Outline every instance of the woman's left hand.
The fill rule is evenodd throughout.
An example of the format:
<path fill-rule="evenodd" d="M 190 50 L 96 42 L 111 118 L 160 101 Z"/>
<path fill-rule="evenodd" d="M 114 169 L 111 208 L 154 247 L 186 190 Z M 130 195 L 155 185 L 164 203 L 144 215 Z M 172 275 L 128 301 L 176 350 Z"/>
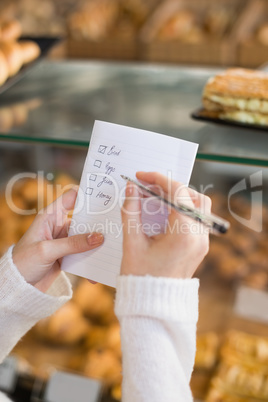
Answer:
<path fill-rule="evenodd" d="M 61 262 L 62 257 L 71 254 L 84 252 L 95 248 L 99 246 L 103 243 L 103 235 L 99 233 L 84 234 L 67 237 L 70 220 L 67 215 L 74 207 L 77 194 L 77 189 L 71 189 L 56 200 L 45 209 L 39 212 L 29 229 L 15 246 L 13 250 L 13 261 L 15 265 L 27 282 L 31 284 L 41 291 L 46 292 L 60 272 Z"/>

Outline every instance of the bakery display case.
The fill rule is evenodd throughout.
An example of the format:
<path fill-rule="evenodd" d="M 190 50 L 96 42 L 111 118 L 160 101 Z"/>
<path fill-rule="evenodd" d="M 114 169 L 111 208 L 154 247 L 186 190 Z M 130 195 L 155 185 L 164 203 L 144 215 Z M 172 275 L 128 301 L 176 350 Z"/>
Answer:
<path fill-rule="evenodd" d="M 221 71 L 216 69 L 88 61 L 52 61 L 43 60 L 9 90 L 0 95 L 0 166 L 1 172 L 0 253 L 17 240 L 30 225 L 37 210 L 54 199 L 63 187 L 79 182 L 94 121 L 102 120 L 153 131 L 199 143 L 199 148 L 191 182 L 194 188 L 211 196 L 214 211 L 231 222 L 230 232 L 224 237 L 211 237 L 211 251 L 197 272 L 200 282 L 200 316 L 198 326 L 197 352 L 192 388 L 196 398 L 209 402 L 224 400 L 233 401 L 267 400 L 267 353 L 268 325 L 263 304 L 267 297 L 268 281 L 266 234 L 268 226 L 268 213 L 266 188 L 268 176 L 267 133 L 256 129 L 217 125 L 192 119 L 191 114 L 201 106 L 202 92 L 207 79 Z M 99 285 L 89 285 L 86 280 L 72 276 L 75 291 L 73 299 L 53 316 L 37 324 L 14 349 L 13 353 L 26 361 L 33 376 L 46 380 L 49 370 L 57 368 L 102 380 L 104 392 L 102 397 L 120 401 L 121 361 L 119 326 L 113 312 L 114 289 Z M 4 193 L 13 177 L 17 178 L 13 191 L 13 203 L 19 209 L 33 212 L 24 216 L 9 210 Z"/>

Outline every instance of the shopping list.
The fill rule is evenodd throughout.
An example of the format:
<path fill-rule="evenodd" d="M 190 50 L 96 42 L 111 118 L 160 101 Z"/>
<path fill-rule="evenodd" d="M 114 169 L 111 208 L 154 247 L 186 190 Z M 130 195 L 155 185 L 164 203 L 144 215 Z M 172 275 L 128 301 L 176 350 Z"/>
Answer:
<path fill-rule="evenodd" d="M 102 283 L 109 286 L 115 287 L 117 277 L 120 272 L 120 267 L 122 255 L 122 230 L 120 209 L 124 201 L 124 195 L 126 183 L 121 177 L 122 174 L 134 180 L 137 171 L 156 171 L 188 185 L 196 155 L 198 145 L 194 143 L 152 132 L 100 121 L 95 121 L 89 148 L 82 175 L 78 194 L 69 231 L 69 236 L 92 232 L 100 232 L 104 234 L 104 244 L 96 249 L 82 253 L 68 256 L 63 259 L 62 267 L 64 271 Z M 166 210 L 159 209 L 152 199 L 151 205 L 142 216 L 142 222 L 148 220 L 147 231 L 148 236 L 157 222 L 159 230 L 163 232 L 167 217 Z"/>

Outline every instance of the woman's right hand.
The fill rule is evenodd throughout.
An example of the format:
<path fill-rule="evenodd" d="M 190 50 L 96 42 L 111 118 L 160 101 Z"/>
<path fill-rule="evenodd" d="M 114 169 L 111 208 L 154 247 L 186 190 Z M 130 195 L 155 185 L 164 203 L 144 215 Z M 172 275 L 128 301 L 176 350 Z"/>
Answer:
<path fill-rule="evenodd" d="M 142 229 L 141 214 L 141 206 L 140 193 L 138 188 L 135 184 L 128 182 L 126 189 L 126 198 L 122 210 L 123 238 L 123 255 L 121 267 L 121 275 L 128 275 L 130 274 L 139 276 L 146 275 L 177 278 L 191 278 L 199 265 L 209 250 L 209 236 L 208 229 L 201 224 L 186 216 L 179 213 L 173 209 L 169 210 L 168 225 L 165 233 L 150 237 L 146 235 Z M 199 208 L 205 213 L 210 213 L 211 207 L 211 202 L 210 198 L 195 191 L 178 182 L 172 181 L 166 177 L 158 173 L 148 172 L 138 172 L 136 176 L 138 179 L 151 185 L 158 186 L 175 202 L 180 202 L 191 207 Z"/>

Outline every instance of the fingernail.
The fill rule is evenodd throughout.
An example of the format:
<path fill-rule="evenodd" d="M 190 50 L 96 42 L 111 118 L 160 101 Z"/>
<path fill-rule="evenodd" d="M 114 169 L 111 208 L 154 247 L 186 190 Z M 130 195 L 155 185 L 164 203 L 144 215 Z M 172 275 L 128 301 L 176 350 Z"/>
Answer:
<path fill-rule="evenodd" d="M 128 182 L 126 188 L 125 193 L 126 197 L 128 197 L 132 196 L 133 192 L 133 186 L 132 184 Z"/>
<path fill-rule="evenodd" d="M 88 243 L 90 246 L 94 246 L 102 244 L 104 240 L 104 238 L 103 234 L 95 232 L 95 233 L 90 234 L 87 238 L 88 242 Z"/>

